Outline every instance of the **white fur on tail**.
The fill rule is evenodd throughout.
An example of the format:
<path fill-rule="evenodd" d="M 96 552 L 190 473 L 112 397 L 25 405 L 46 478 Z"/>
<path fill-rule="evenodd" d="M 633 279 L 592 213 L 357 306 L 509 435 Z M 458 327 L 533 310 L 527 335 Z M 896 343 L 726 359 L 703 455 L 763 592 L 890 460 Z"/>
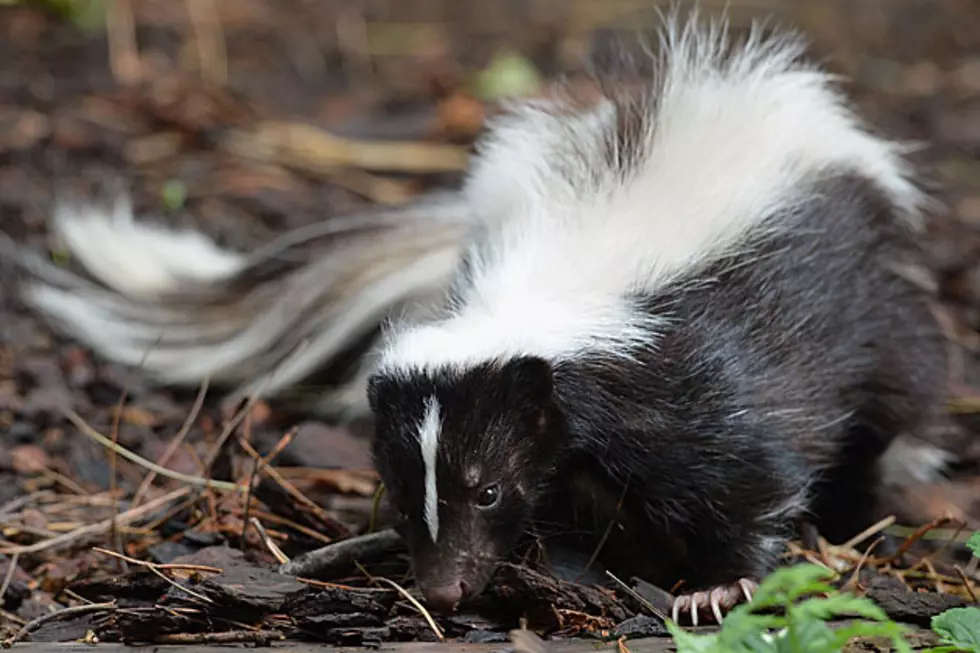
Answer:
<path fill-rule="evenodd" d="M 792 36 L 763 37 L 758 30 L 731 54 L 724 24 L 680 23 L 674 18 L 663 34 L 660 65 L 651 95 L 629 106 L 610 97 L 584 109 L 562 100 L 521 104 L 496 124 L 471 172 L 465 193 L 487 228 L 487 240 L 473 251 L 472 282 L 447 320 L 394 330 L 382 363 L 388 369 L 458 366 L 523 354 L 559 358 L 598 348 L 628 356 L 636 342 L 651 343 L 659 326 L 623 298 L 632 291 L 653 291 L 686 270 L 732 248 L 749 231 L 779 226 L 766 221 L 809 199 L 804 190 L 825 171 L 854 172 L 873 180 L 914 223 L 922 198 L 902 157 L 904 147 L 871 135 L 848 108 L 827 74 L 797 60 L 804 47 Z M 618 127 L 623 111 L 646 111 L 648 116 L 631 142 L 622 140 Z"/>
<path fill-rule="evenodd" d="M 407 312 L 444 292 L 472 218 L 456 193 L 435 195 L 415 204 L 341 217 L 284 234 L 255 254 L 245 256 L 219 248 L 203 234 L 174 230 L 135 218 L 125 198 L 108 211 L 95 205 L 65 204 L 52 215 L 52 228 L 64 241 L 73 257 L 104 285 L 97 284 L 6 244 L 32 276 L 21 288 L 26 301 L 45 315 L 54 327 L 88 346 L 108 360 L 133 366 L 166 383 L 197 385 L 203 381 L 240 384 L 233 398 L 252 393 L 270 397 L 290 388 L 374 331 L 393 312 Z M 357 361 L 349 379 L 334 390 L 320 390 L 318 407 L 331 414 L 366 415 L 365 380 L 373 362 L 370 355 Z M 250 265 L 300 258 L 300 265 L 268 278 L 248 281 Z M 235 291 L 223 289 L 223 281 L 243 281 Z"/>
<path fill-rule="evenodd" d="M 61 204 L 55 210 L 52 227 L 72 253 L 90 273 L 111 288 L 133 296 L 145 296 L 173 291 L 188 282 L 207 283 L 229 278 L 242 269 L 247 259 L 243 255 L 222 249 L 202 234 L 187 230 L 177 231 L 150 223 L 135 221 L 131 204 L 126 198 L 118 198 L 110 212 L 81 204 Z"/>

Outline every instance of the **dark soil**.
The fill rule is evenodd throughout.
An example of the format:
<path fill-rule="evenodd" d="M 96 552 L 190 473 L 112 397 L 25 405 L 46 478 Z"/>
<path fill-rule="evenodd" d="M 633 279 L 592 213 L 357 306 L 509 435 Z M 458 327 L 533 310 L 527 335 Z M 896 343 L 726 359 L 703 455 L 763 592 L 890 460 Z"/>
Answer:
<path fill-rule="evenodd" d="M 244 156 L 231 137 L 306 125 L 351 138 L 469 147 L 490 107 L 471 93 L 469 83 L 506 47 L 525 54 L 544 77 L 577 70 L 589 35 L 654 22 L 649 2 L 535 0 L 531 2 L 264 0 L 194 3 L 203 15 L 187 14 L 192 3 L 143 0 L 134 4 L 132 33 L 123 15 L 111 15 L 109 35 L 35 6 L 0 7 L 0 227 L 26 247 L 48 248 L 45 219 L 58 193 L 104 194 L 123 187 L 131 191 L 138 212 L 201 229 L 229 247 L 247 250 L 283 231 L 375 203 L 395 203 L 420 192 L 458 183 L 461 171 L 450 163 L 432 172 L 364 170 L 328 164 L 325 159 Z M 197 391 L 156 388 L 135 370 L 107 364 L 55 334 L 20 305 L 12 290 L 14 270 L 0 264 L 0 619 L 7 636 L 54 609 L 74 610 L 20 635 L 38 641 L 265 643 L 281 636 L 340 644 L 436 639 L 433 629 L 409 601 L 382 577 L 412 586 L 398 546 L 362 549 L 331 567 L 325 583 L 278 574 L 277 562 L 385 524 L 385 513 L 373 510 L 377 485 L 363 434 L 262 402 L 250 406 L 237 429 L 225 429 L 232 415 L 221 407 L 220 389 L 209 389 L 200 408 Z M 980 46 L 980 0 L 729 0 L 735 22 L 769 11 L 808 30 L 816 53 L 853 80 L 848 88 L 866 116 L 885 133 L 929 144 L 917 155 L 945 206 L 921 241 L 929 263 L 922 277 L 935 287 L 936 313 L 948 333 L 955 428 L 929 434 L 962 457 L 947 483 L 893 488 L 890 502 L 909 531 L 947 515 L 925 538 L 950 539 L 980 525 Z M 662 622 L 629 593 L 560 580 L 525 566 L 503 566 L 482 604 L 437 624 L 447 637 L 499 642 L 521 617 L 549 635 L 663 635 Z M 930 615 L 970 598 L 952 563 L 963 558 L 961 545 L 947 547 L 915 573 L 904 573 L 918 558 L 879 560 L 814 541 L 808 553 L 849 572 L 864 565 L 856 580 L 897 618 L 926 625 Z M 243 483 L 247 494 L 155 476 L 85 435 L 95 429 L 129 451 L 191 478 Z M 640 586 L 648 601 L 663 605 L 663 593 Z M 136 57 L 124 44 L 135 33 Z"/>

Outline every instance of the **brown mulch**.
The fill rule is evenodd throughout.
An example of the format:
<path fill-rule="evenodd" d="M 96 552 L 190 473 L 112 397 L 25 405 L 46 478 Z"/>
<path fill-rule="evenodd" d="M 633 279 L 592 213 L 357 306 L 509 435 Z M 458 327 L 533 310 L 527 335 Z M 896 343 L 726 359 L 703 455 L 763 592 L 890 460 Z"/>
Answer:
<path fill-rule="evenodd" d="M 503 565 L 486 596 L 468 611 L 433 623 L 392 583 L 412 588 L 404 552 L 382 534 L 387 521 L 362 426 L 335 426 L 262 401 L 223 412 L 220 388 L 178 390 L 155 387 L 136 371 L 105 363 L 70 341 L 59 338 L 20 305 L 0 276 L 0 636 L 45 641 L 264 643 L 283 637 L 343 644 L 455 638 L 501 642 L 520 621 L 552 636 L 662 635 L 662 591 L 629 581 L 643 600 L 617 586 L 561 580 L 531 565 Z M 652 16 L 632 11 L 651 3 L 540 0 L 524 3 L 425 0 L 355 3 L 332 0 L 243 0 L 190 3 L 144 0 L 131 3 L 134 14 L 112 14 L 108 36 L 34 7 L 0 7 L 0 220 L 4 231 L 30 247 L 46 248 L 45 217 L 57 193 L 99 194 L 125 185 L 140 213 L 201 229 L 226 246 L 247 250 L 277 233 L 374 203 L 396 203 L 426 190 L 458 184 L 467 152 L 493 105 L 475 96 L 470 83 L 504 46 L 525 54 L 544 77 L 575 70 L 590 28 L 636 26 Z M 730 0 L 737 21 L 765 8 L 808 29 L 817 52 L 854 80 L 849 89 L 865 114 L 884 131 L 931 144 L 919 156 L 946 207 L 922 242 L 936 286 L 936 311 L 948 333 L 956 433 L 936 435 L 955 439 L 964 459 L 942 485 L 896 488 L 892 499 L 907 531 L 891 526 L 899 553 L 868 552 L 815 540 L 794 550 L 794 556 L 832 566 L 849 586 L 866 592 L 896 618 L 923 625 L 940 610 L 975 599 L 979 576 L 957 543 L 980 522 L 980 123 L 980 0 Z M 355 542 L 315 579 L 278 574 L 278 564 L 335 542 Z M 353 535 L 382 530 L 381 540 L 348 540 Z M 301 151 L 289 147 L 298 134 L 308 146 Z M 375 164 L 364 165 L 366 146 Z"/>

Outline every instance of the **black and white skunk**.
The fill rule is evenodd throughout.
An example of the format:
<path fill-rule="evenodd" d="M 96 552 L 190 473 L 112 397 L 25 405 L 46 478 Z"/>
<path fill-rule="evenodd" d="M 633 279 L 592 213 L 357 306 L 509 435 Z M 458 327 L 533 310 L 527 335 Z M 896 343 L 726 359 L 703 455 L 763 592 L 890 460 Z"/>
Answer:
<path fill-rule="evenodd" d="M 888 268 L 918 227 L 924 203 L 902 146 L 876 137 L 861 124 L 825 73 L 802 60 L 804 47 L 795 36 L 754 33 L 734 44 L 723 25 L 669 20 L 652 61 L 655 71 L 639 88 L 599 74 L 603 96 L 590 100 L 563 98 L 518 103 L 489 130 L 462 190 L 423 203 L 290 234 L 250 257 L 224 252 L 197 234 L 172 232 L 133 221 L 125 207 L 113 214 L 67 209 L 53 221 L 77 258 L 106 286 L 99 287 L 35 261 L 36 280 L 25 287 L 25 298 L 59 327 L 113 360 L 138 365 L 166 382 L 226 381 L 275 395 L 385 326 L 381 345 L 359 358 L 349 382 L 331 395 L 335 407 L 376 417 L 376 463 L 395 507 L 403 514 L 417 581 L 430 604 L 445 610 L 482 591 L 496 562 L 508 555 L 549 494 L 582 465 L 596 467 L 638 523 L 660 582 L 684 579 L 686 591 L 674 608 L 718 616 L 773 567 L 798 518 L 813 517 L 830 538 L 851 536 L 869 523 L 881 457 L 897 435 L 916 431 L 938 408 L 945 385 L 945 350 L 923 292 Z"/>

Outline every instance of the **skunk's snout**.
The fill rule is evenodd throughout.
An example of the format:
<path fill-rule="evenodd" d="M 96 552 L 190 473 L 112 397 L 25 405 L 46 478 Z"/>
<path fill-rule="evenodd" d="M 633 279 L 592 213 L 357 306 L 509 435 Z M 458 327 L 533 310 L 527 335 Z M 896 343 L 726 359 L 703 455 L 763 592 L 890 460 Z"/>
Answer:
<path fill-rule="evenodd" d="M 455 611 L 459 603 L 470 595 L 470 588 L 468 584 L 461 580 L 457 580 L 448 583 L 435 586 L 423 587 L 422 591 L 428 605 L 437 612 L 447 614 Z"/>

